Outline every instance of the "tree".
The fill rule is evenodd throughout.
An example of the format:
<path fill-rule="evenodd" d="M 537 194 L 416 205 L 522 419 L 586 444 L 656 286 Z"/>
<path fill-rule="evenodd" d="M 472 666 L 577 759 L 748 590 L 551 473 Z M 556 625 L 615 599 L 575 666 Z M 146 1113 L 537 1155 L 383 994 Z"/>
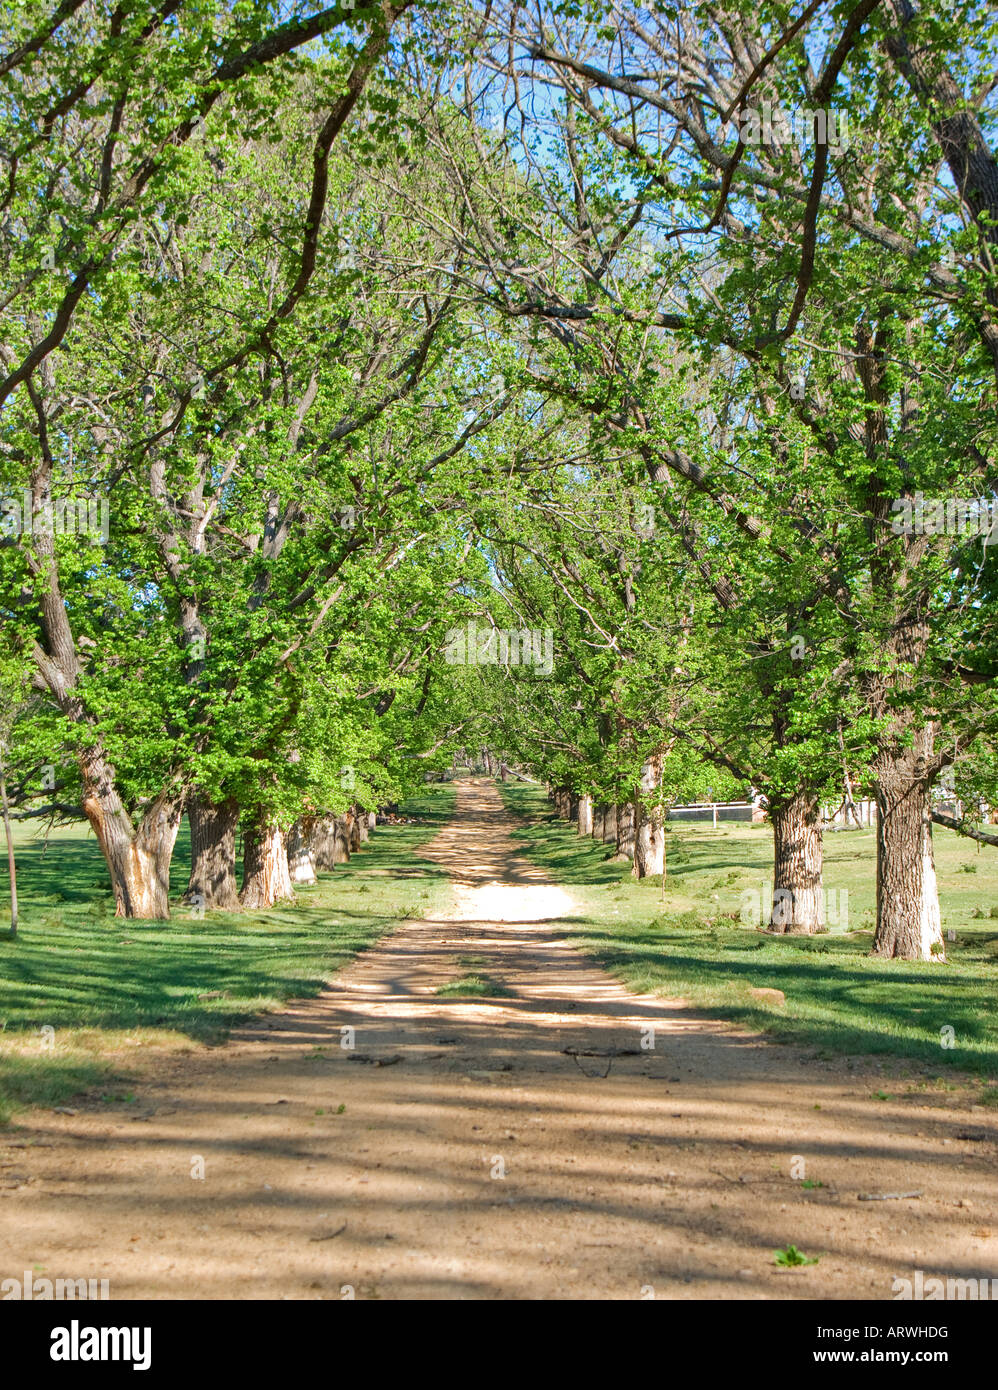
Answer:
<path fill-rule="evenodd" d="M 745 601 L 720 559 L 736 533 L 771 553 L 774 562 L 814 570 L 812 607 L 827 598 L 846 610 L 836 639 L 856 707 L 873 710 L 873 724 L 863 732 L 880 810 L 877 953 L 929 959 L 943 957 L 931 848 L 931 788 L 942 769 L 994 721 L 993 703 L 977 672 L 954 668 L 948 654 L 959 621 L 943 581 L 962 554 L 893 528 L 897 505 L 930 488 L 944 499 L 987 497 L 993 476 L 994 392 L 987 379 L 993 277 L 987 212 L 964 178 L 955 197 L 936 182 L 941 158 L 965 174 L 973 159 L 991 187 L 979 132 L 994 121 L 977 41 L 994 27 L 982 6 L 964 5 L 933 30 L 901 12 L 910 45 L 922 41 L 922 74 L 900 71 L 896 35 L 874 0 L 860 0 L 829 24 L 811 7 L 788 30 L 779 6 L 742 6 L 722 17 L 697 6 L 679 7 L 677 17 L 559 13 L 559 46 L 528 10 L 506 9 L 496 23 L 477 109 L 487 109 L 497 71 L 521 123 L 505 130 L 510 161 L 530 169 L 538 209 L 516 238 L 503 242 L 495 193 L 477 201 L 482 294 L 510 317 L 542 325 L 554 365 L 539 385 L 585 409 L 636 447 L 706 585 L 726 611 Z M 727 451 L 723 424 L 664 409 L 655 369 L 672 342 L 701 368 L 720 359 L 744 411 L 743 441 L 766 440 L 747 470 Z M 946 51 L 970 33 L 971 97 L 948 117 L 940 106 Z M 828 125 L 846 89 L 856 130 L 847 159 L 834 149 Z M 770 121 L 780 107 L 804 117 L 805 149 Z M 826 722 L 830 763 L 842 726 L 836 717 Z M 533 101 L 540 85 L 553 86 L 563 101 Z M 645 261 L 645 280 L 618 273 Z M 940 78 L 928 98 L 928 70 Z"/>

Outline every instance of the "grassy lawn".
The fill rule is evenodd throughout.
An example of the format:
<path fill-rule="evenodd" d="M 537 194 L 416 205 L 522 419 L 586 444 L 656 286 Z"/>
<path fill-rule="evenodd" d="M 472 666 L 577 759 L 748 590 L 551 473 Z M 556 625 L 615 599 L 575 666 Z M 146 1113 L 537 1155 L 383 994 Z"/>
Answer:
<path fill-rule="evenodd" d="M 507 997 L 509 992 L 488 974 L 488 962 L 477 956 L 459 956 L 456 961 L 457 967 L 462 973 L 456 978 L 441 986 L 435 991 L 438 996 L 458 998 L 473 997 Z"/>
<path fill-rule="evenodd" d="M 85 826 L 53 831 L 46 848 L 36 829 L 18 828 L 18 882 L 22 921 L 16 941 L 0 933 L 0 1124 L 22 1103 L 58 1104 L 82 1089 L 116 1081 L 113 1066 L 135 1048 L 221 1042 L 232 1025 L 254 1014 L 279 1008 L 286 999 L 316 995 L 340 966 L 403 918 L 423 915 L 447 901 L 449 881 L 440 866 L 419 857 L 419 850 L 451 817 L 455 796 L 452 786 L 432 786 L 401 809 L 420 818 L 417 825 L 379 826 L 360 853 L 311 888 L 299 888 L 295 902 L 265 913 L 209 913 L 201 919 L 177 904 L 167 924 L 115 920 L 106 868 L 94 840 Z M 171 889 L 177 900 L 185 889 L 190 868 L 186 821 L 172 862 Z M 0 879 L 0 903 L 9 891 L 5 854 Z M 112 1085 L 110 1099 L 127 1099 L 127 1085 Z"/>
<path fill-rule="evenodd" d="M 501 788 L 508 808 L 526 822 L 515 833 L 526 856 L 572 892 L 580 911 L 569 924 L 579 946 L 634 990 L 684 998 L 713 1015 L 815 1047 L 825 1054 L 888 1054 L 952 1073 L 952 1069 L 998 1077 L 998 854 L 942 829 L 934 832 L 947 964 L 873 960 L 869 956 L 874 920 L 874 839 L 872 831 L 827 832 L 825 883 L 840 911 L 827 933 L 814 937 L 770 936 L 740 921 L 744 893 L 763 895 L 772 873 L 772 838 L 767 825 L 727 824 L 715 831 L 708 825 L 683 824 L 667 832 L 667 875 L 664 898 L 661 879 L 635 882 L 627 864 L 612 863 L 609 847 L 576 836 L 575 828 L 556 818 L 541 789 L 507 784 Z M 753 987 L 783 990 L 785 1004 L 752 997 Z M 985 1094 L 994 1104 L 998 1091 Z"/>

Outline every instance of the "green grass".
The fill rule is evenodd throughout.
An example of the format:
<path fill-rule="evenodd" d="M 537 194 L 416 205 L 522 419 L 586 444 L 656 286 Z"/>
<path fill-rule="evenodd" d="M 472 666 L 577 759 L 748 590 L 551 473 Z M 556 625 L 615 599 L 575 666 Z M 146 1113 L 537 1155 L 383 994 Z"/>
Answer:
<path fill-rule="evenodd" d="M 489 962 L 480 956 L 472 955 L 462 955 L 457 958 L 457 965 L 466 972 L 460 977 L 438 988 L 435 992 L 439 997 L 508 997 L 509 991 L 488 975 L 487 971 Z"/>
<path fill-rule="evenodd" d="M 17 857 L 21 920 L 18 938 L 0 937 L 0 1123 L 24 1103 L 58 1104 L 87 1087 L 115 1077 L 112 1064 L 134 1048 L 220 1042 L 239 1020 L 280 1006 L 290 998 L 317 995 L 338 968 L 403 918 L 423 915 L 446 902 L 450 880 L 439 865 L 420 858 L 419 850 L 452 816 L 455 789 L 442 784 L 405 803 L 405 813 L 421 817 L 419 825 L 379 826 L 363 849 L 312 888 L 298 888 L 296 902 L 263 913 L 209 913 L 200 920 L 177 902 L 170 922 L 147 923 L 115 919 L 106 868 L 94 840 L 84 827 L 54 831 L 46 848 L 36 832 L 19 827 Z M 175 903 L 186 888 L 190 849 L 185 827 L 172 864 L 171 889 Z M 0 874 L 0 903 L 7 891 L 6 861 Z"/>
<path fill-rule="evenodd" d="M 0 1049 L 0 1126 L 8 1124 L 14 1113 L 23 1106 L 32 1105 L 55 1107 L 63 1104 L 81 1092 L 97 1086 L 111 1075 L 109 1065 L 96 1059 L 89 1059 L 74 1047 L 65 1052 L 41 1053 L 35 1056 L 26 1055 L 9 1048 Z"/>
<path fill-rule="evenodd" d="M 501 997 L 507 995 L 508 991 L 495 981 L 484 975 L 475 973 L 466 975 L 437 988 L 436 995 L 444 997 Z"/>
<path fill-rule="evenodd" d="M 556 818 L 540 789 L 506 784 L 502 789 L 508 807 L 527 822 L 514 832 L 526 857 L 571 891 L 579 910 L 565 926 L 575 934 L 576 944 L 634 990 L 684 998 L 706 1012 L 785 1039 L 812 1044 L 824 1054 L 889 1055 L 937 1068 L 998 1075 L 998 935 L 989 913 L 998 900 L 998 857 L 943 829 L 934 833 L 944 931 L 956 930 L 956 941 L 947 940 L 947 964 L 871 959 L 874 894 L 874 843 L 869 831 L 845 831 L 826 835 L 826 888 L 848 892 L 848 919 L 818 937 L 769 936 L 738 921 L 742 891 L 761 892 L 772 871 L 772 838 L 768 827 L 727 823 L 723 828 L 687 825 L 668 831 L 668 871 L 664 903 L 660 879 L 635 882 L 628 866 L 609 862 L 609 847 L 578 837 L 574 827 Z M 783 990 L 786 1004 L 752 998 L 753 987 Z M 944 1028 L 953 1028 L 953 1047 L 941 1046 Z M 962 872 L 968 862 L 978 870 L 973 876 Z"/>

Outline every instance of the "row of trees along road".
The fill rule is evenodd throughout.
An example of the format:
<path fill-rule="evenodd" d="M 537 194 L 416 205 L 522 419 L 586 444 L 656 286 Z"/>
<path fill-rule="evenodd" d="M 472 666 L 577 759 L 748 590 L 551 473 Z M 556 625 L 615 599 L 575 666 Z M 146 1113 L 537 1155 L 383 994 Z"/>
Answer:
<path fill-rule="evenodd" d="M 211 908 L 233 905 L 235 829 L 245 829 L 243 903 L 263 907 L 292 891 L 285 835 L 328 843 L 327 816 L 393 800 L 422 777 L 420 758 L 447 742 L 450 715 L 439 688 L 444 598 L 477 562 L 454 520 L 455 459 L 505 408 L 465 338 L 446 275 L 406 282 L 397 269 L 409 243 L 428 238 L 382 197 L 369 167 L 376 156 L 406 180 L 424 177 L 395 124 L 396 99 L 373 84 L 362 115 L 355 108 L 385 48 L 396 10 L 376 9 L 355 42 L 341 10 L 261 35 L 262 5 L 250 25 L 220 11 L 206 31 L 193 12 L 165 30 L 153 16 L 125 42 L 113 17 L 103 43 L 79 46 L 73 24 L 60 37 L 68 71 L 53 62 L 52 42 L 19 58 L 20 91 L 40 90 L 33 109 L 9 107 L 9 146 L 22 142 L 8 197 L 11 336 L 6 345 L 5 485 L 37 515 L 83 493 L 109 501 L 108 537 L 44 533 L 10 537 L 3 556 L 4 616 L 14 655 L 31 690 L 18 727 L 20 799 L 50 789 L 68 812 L 82 808 L 104 852 L 121 915 L 166 917 L 169 865 L 183 809 L 190 815 L 193 851 L 190 892 Z M 291 60 L 318 25 L 345 28 L 345 38 L 293 64 Z M 47 142 L 36 141 L 40 110 L 60 110 Z M 33 191 L 43 179 L 50 188 L 42 230 Z M 157 165 L 141 198 L 135 165 Z M 43 251 L 52 225 L 64 227 L 51 258 Z M 89 7 L 74 17 L 85 33 L 98 21 Z M 69 97 L 92 78 L 85 110 Z M 352 116 L 352 148 L 335 143 Z"/>
<path fill-rule="evenodd" d="M 611 451 L 671 539 L 637 562 L 643 584 L 690 587 L 673 620 L 674 651 L 651 658 L 658 690 L 631 727 L 641 768 L 691 740 L 699 756 L 767 791 L 776 838 L 775 888 L 792 892 L 798 931 L 817 927 L 821 880 L 821 800 L 833 775 L 869 786 L 879 802 L 876 953 L 909 958 L 944 956 L 931 841 L 933 785 L 954 764 L 960 777 L 989 763 L 994 727 L 993 555 L 974 538 L 897 525 L 902 502 L 994 498 L 997 169 L 994 154 L 993 12 L 981 4 L 952 4 L 942 18 L 906 3 L 860 3 L 806 8 L 792 23 L 785 6 L 507 7 L 468 17 L 481 60 L 466 76 L 460 140 L 446 119 L 433 133 L 441 158 L 471 209 L 481 294 L 512 323 L 532 322 L 531 345 L 543 361 L 525 372 L 538 401 L 592 421 L 572 477 L 587 495 Z M 582 642 L 614 652 L 617 681 L 633 660 L 623 613 L 662 639 L 661 597 L 643 613 L 635 567 L 595 521 L 587 571 L 578 562 L 579 533 L 550 507 L 557 535 L 535 549 L 554 586 L 598 618 Z M 809 140 L 771 134 L 754 143 L 736 138 L 741 116 L 807 111 Z M 833 149 L 819 131 L 834 111 L 848 115 L 848 146 Z"/>
<path fill-rule="evenodd" d="M 978 537 L 896 524 L 903 501 L 994 497 L 998 196 L 990 59 L 997 20 L 984 3 L 955 0 L 940 17 L 902 0 L 747 4 L 304 7 L 288 20 L 261 3 L 200 8 L 173 2 L 104 13 L 86 4 L 24 7 L 2 58 L 6 285 L 1 389 L 3 490 L 37 509 L 84 493 L 109 499 L 108 540 L 10 534 L 1 552 L 6 661 L 25 691 L 13 733 L 12 800 L 29 811 L 83 808 L 106 856 L 121 914 L 165 917 L 168 866 L 182 813 L 190 817 L 194 858 L 190 891 L 221 907 L 235 900 L 235 829 L 245 830 L 243 901 L 266 906 L 309 871 L 309 846 L 329 855 L 330 818 L 394 799 L 470 736 L 562 788 L 643 875 L 660 871 L 667 802 L 705 791 L 762 790 L 774 829 L 774 891 L 793 900 L 792 931 L 821 927 L 821 805 L 867 787 L 878 801 L 876 953 L 912 959 L 944 956 L 932 854 L 933 787 L 947 774 L 967 800 L 994 793 L 995 555 Z M 453 665 L 442 657 L 449 631 L 466 621 L 552 633 L 554 668 Z M 826 112 L 848 116 L 848 145 L 829 144 Z M 771 117 L 807 111 L 802 140 Z M 55 764 L 58 786 L 39 797 L 39 769 Z"/>

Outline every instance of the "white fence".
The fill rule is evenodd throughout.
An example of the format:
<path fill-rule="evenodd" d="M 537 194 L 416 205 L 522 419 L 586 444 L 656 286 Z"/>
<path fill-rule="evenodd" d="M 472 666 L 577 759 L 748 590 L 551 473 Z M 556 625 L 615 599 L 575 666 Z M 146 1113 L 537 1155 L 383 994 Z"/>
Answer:
<path fill-rule="evenodd" d="M 762 807 L 757 803 L 746 801 L 725 803 L 710 802 L 669 807 L 666 814 L 666 820 L 681 816 L 688 822 L 710 821 L 716 830 L 719 820 L 749 822 L 763 819 Z"/>
<path fill-rule="evenodd" d="M 669 808 L 665 819 L 682 818 L 685 823 L 709 822 L 716 829 L 720 821 L 757 822 L 767 819 L 763 798 L 757 798 L 754 802 L 742 801 L 724 803 L 710 802 L 688 804 Z M 872 798 L 862 797 L 854 800 L 855 817 L 844 803 L 824 806 L 822 814 L 825 824 L 834 830 L 847 826 L 855 826 L 858 818 L 859 826 L 874 829 L 877 822 L 876 801 Z M 964 809 L 962 803 L 950 799 L 933 802 L 933 809 L 958 820 L 963 817 Z M 988 809 L 983 804 L 977 808 L 978 819 L 989 820 Z"/>
<path fill-rule="evenodd" d="M 749 823 L 762 821 L 767 818 L 763 798 L 758 798 L 754 801 L 715 802 L 695 803 L 668 808 L 666 819 L 682 817 L 685 823 L 710 822 L 715 830 L 720 821 Z M 862 798 L 853 802 L 860 825 L 873 828 L 876 823 L 876 802 L 871 798 Z M 851 812 L 847 817 L 846 808 L 843 804 L 838 807 L 828 806 L 823 809 L 823 818 L 833 829 L 845 825 L 856 825 Z"/>
<path fill-rule="evenodd" d="M 962 821 L 965 811 L 974 819 L 989 821 L 991 813 L 990 809 L 983 801 L 975 807 L 969 804 L 965 807 L 963 803 L 945 795 L 940 799 L 932 798 L 932 810 Z M 876 801 L 872 798 L 862 798 L 853 802 L 861 825 L 875 829 L 877 821 Z M 825 821 L 834 828 L 844 825 L 856 825 L 851 813 L 847 817 L 846 808 L 843 804 L 833 811 L 829 806 L 824 812 Z"/>

